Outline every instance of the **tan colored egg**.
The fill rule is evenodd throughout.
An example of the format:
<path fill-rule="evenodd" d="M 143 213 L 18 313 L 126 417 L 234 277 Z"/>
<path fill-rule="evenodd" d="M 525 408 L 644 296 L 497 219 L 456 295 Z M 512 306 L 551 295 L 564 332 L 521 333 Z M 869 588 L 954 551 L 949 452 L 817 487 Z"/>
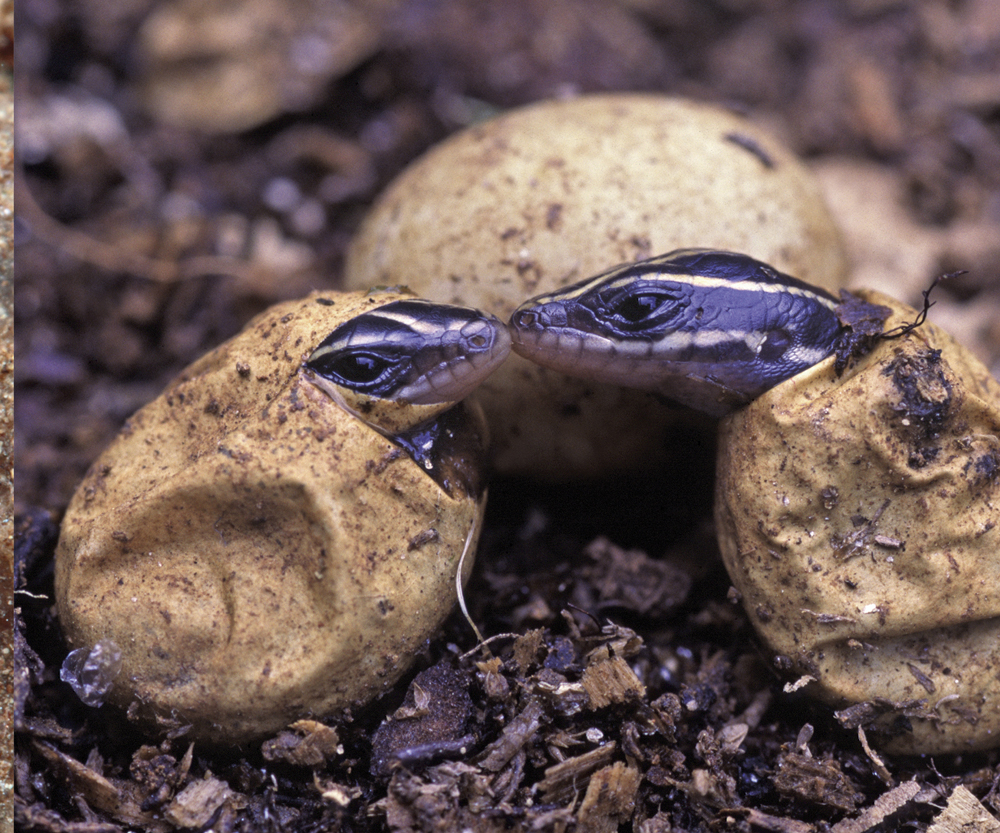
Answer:
<path fill-rule="evenodd" d="M 472 544 L 463 568 L 469 573 L 482 506 L 478 465 L 483 453 L 481 416 L 460 404 L 444 412 L 443 444 L 420 466 L 401 446 L 335 403 L 303 363 L 333 329 L 356 315 L 404 298 L 397 293 L 374 294 L 323 292 L 272 307 L 249 323 L 243 332 L 190 366 L 154 401 L 135 414 L 89 472 L 67 510 L 56 555 L 56 593 L 60 618 L 71 648 L 116 644 L 123 657 L 107 699 L 153 730 L 191 725 L 190 738 L 227 745 L 261 738 L 302 717 L 327 715 L 367 702 L 393 684 L 453 607 L 458 563 L 467 543 Z"/>
<path fill-rule="evenodd" d="M 508 113 L 455 135 L 419 159 L 387 189 L 355 239 L 347 260 L 346 281 L 352 289 L 397 282 L 432 300 L 476 306 L 504 318 L 525 299 L 604 271 L 614 265 L 692 246 L 741 251 L 811 283 L 835 290 L 845 282 L 846 263 L 839 235 L 810 172 L 779 142 L 749 121 L 717 107 L 655 95 L 611 94 L 540 103 Z M 493 459 L 500 472 L 566 479 L 640 468 L 663 470 L 663 433 L 679 416 L 648 394 L 570 379 L 514 356 L 482 388 L 481 397 L 491 429 Z"/>
<path fill-rule="evenodd" d="M 815 678 L 805 689 L 840 707 L 873 702 L 873 713 L 885 712 L 868 735 L 877 746 L 896 753 L 944 753 L 996 746 L 1000 741 L 1000 385 L 968 351 L 930 322 L 900 339 L 880 341 L 873 352 L 837 379 L 831 358 L 781 384 L 723 420 L 720 430 L 716 508 L 720 545 L 729 572 L 754 625 L 781 669 Z M 915 320 L 916 310 L 869 290 L 858 295 L 893 310 L 887 329 Z"/>

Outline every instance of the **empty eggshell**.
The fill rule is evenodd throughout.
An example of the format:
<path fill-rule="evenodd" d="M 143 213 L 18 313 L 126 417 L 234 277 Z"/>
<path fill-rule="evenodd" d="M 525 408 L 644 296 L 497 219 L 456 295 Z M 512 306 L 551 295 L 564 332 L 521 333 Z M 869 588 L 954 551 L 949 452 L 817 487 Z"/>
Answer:
<path fill-rule="evenodd" d="M 304 716 L 331 714 L 368 701 L 391 685 L 409 666 L 419 648 L 454 606 L 456 566 L 483 507 L 476 478 L 484 425 L 461 403 L 449 412 L 452 451 L 463 474 L 443 487 L 395 444 L 341 408 L 300 370 L 305 358 L 340 322 L 405 295 L 323 292 L 272 307 L 252 321 L 243 332 L 190 366 L 157 399 L 131 417 L 119 436 L 90 469 L 67 510 L 56 555 L 56 591 L 59 613 L 70 647 L 87 647 L 110 639 L 123 655 L 107 699 L 153 730 L 190 725 L 189 738 L 227 745 L 261 738 Z"/>
<path fill-rule="evenodd" d="M 742 251 L 798 278 L 836 290 L 846 279 L 846 263 L 839 235 L 810 172 L 779 142 L 748 120 L 714 106 L 655 95 L 619 93 L 544 102 L 519 109 L 459 133 L 418 159 L 383 194 L 351 246 L 344 280 L 354 288 L 397 282 L 432 300 L 480 307 L 504 319 L 525 299 L 599 273 L 615 265 L 690 246 Z M 663 470 L 665 428 L 679 416 L 649 394 L 575 380 L 513 356 L 479 391 L 492 433 L 491 456 L 500 472 L 567 479 L 645 468 Z"/>
<path fill-rule="evenodd" d="M 890 753 L 943 753 L 996 746 L 1000 733 L 1000 385 L 968 351 L 930 322 L 899 339 L 878 341 L 875 350 L 837 379 L 831 358 L 781 384 L 721 422 L 715 511 L 723 558 L 753 624 L 782 669 L 816 678 L 806 689 L 838 706 L 867 702 L 883 713 L 869 736 Z M 917 311 L 876 292 L 861 291 L 863 299 L 892 308 L 887 330 L 915 320 Z"/>

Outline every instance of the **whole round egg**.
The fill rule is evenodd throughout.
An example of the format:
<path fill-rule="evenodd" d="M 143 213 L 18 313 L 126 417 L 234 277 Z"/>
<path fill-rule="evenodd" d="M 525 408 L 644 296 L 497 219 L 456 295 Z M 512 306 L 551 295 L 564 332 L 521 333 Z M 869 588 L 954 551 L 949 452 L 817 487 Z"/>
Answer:
<path fill-rule="evenodd" d="M 476 409 L 459 404 L 447 412 L 446 440 L 435 476 L 391 440 L 338 405 L 301 365 L 337 324 L 406 297 L 392 292 L 377 294 L 322 292 L 272 307 L 250 322 L 244 331 L 190 366 L 154 401 L 136 413 L 87 474 L 66 512 L 56 555 L 56 593 L 60 618 L 71 648 L 115 644 L 123 656 L 108 699 L 154 730 L 190 725 L 189 737 L 215 743 L 237 743 L 263 737 L 306 715 L 320 716 L 367 702 L 398 679 L 453 606 L 458 562 L 468 543 L 465 576 L 471 568 L 482 505 L 478 466 L 483 454 L 484 425 Z"/>
<path fill-rule="evenodd" d="M 846 280 L 846 263 L 839 235 L 810 172 L 780 143 L 748 120 L 714 106 L 655 95 L 608 94 L 545 102 L 516 110 L 458 133 L 415 162 L 384 193 L 354 240 L 348 256 L 345 280 L 353 288 L 398 282 L 433 300 L 477 306 L 504 318 L 525 299 L 628 262 L 675 249 L 696 246 L 744 252 L 800 279 L 835 290 Z M 652 396 L 608 385 L 573 380 L 514 356 L 482 386 L 480 397 L 492 431 L 491 456 L 500 472 L 568 479 L 664 465 L 663 431 L 679 417 Z"/>

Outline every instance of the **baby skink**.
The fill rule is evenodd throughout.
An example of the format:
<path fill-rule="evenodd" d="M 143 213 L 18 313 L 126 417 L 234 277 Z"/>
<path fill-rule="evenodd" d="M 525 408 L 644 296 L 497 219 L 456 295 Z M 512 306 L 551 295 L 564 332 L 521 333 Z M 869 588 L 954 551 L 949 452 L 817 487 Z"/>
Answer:
<path fill-rule="evenodd" d="M 835 311 L 839 302 L 832 295 L 743 254 L 705 249 L 682 249 L 651 259 L 623 265 L 556 292 L 536 297 L 522 304 L 511 316 L 512 350 L 534 362 L 574 376 L 651 391 L 710 415 L 721 416 L 747 403 L 770 388 L 828 357 L 833 351 L 841 329 Z"/>

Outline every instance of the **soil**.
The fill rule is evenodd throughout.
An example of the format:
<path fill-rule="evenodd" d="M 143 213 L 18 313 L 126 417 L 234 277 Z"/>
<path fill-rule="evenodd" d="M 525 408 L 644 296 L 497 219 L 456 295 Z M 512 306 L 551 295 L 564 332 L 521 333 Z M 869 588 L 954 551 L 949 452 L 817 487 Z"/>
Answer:
<path fill-rule="evenodd" d="M 748 114 L 778 133 L 815 168 L 844 231 L 857 285 L 872 286 L 920 306 L 920 291 L 939 273 L 967 270 L 937 287 L 931 315 L 973 349 L 996 374 L 1000 366 L 1000 6 L 991 0 L 521 0 L 448 3 L 439 0 L 128 2 L 22 0 L 17 6 L 16 440 L 15 818 L 23 831 L 211 830 L 449 830 L 820 831 L 1000 829 L 1000 752 L 882 760 L 869 750 L 856 718 L 782 689 L 732 593 L 711 532 L 711 449 L 689 452 L 691 471 L 661 480 L 560 486 L 495 481 L 476 569 L 465 594 L 472 618 L 491 642 L 482 648 L 462 616 L 453 615 L 394 692 L 365 709 L 321 723 L 307 720 L 256 747 L 213 752 L 187 743 L 181 730 L 159 741 L 143 737 L 119 713 L 85 706 L 58 676 L 66 651 L 52 605 L 52 556 L 60 517 L 87 467 L 136 409 L 155 396 L 176 373 L 270 304 L 337 285 L 346 245 L 377 194 L 404 166 L 435 142 L 479 118 L 540 98 L 600 90 L 651 90 L 712 101 Z"/>

